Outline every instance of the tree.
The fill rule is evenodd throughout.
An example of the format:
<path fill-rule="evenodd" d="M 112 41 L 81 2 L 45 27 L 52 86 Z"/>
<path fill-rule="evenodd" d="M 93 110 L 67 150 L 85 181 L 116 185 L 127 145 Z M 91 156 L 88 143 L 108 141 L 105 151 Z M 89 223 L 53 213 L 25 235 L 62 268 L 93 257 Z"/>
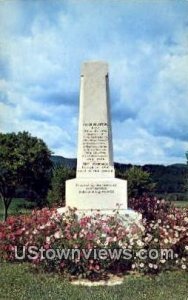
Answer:
<path fill-rule="evenodd" d="M 32 137 L 28 132 L 20 132 L 18 133 L 10 133 L 4 134 L 0 133 L 0 197 L 3 203 L 4 207 L 4 220 L 7 220 L 8 209 L 15 194 L 16 188 L 19 186 L 32 190 L 35 194 L 38 202 L 41 206 L 46 196 L 50 181 L 50 171 L 52 167 L 52 163 L 50 157 L 51 153 L 44 142 L 36 137 Z M 41 198 L 42 202 L 38 200 Z"/>
<path fill-rule="evenodd" d="M 152 192 L 157 184 L 153 183 L 149 172 L 145 171 L 144 172 L 141 168 L 134 166 L 125 172 L 125 178 L 127 179 L 128 183 L 128 195 L 131 197 L 137 197 L 142 195 L 145 193 Z"/>
<path fill-rule="evenodd" d="M 52 181 L 51 184 L 51 188 L 48 193 L 48 201 L 50 205 L 57 204 L 61 204 L 63 207 L 65 204 L 65 182 L 66 180 L 74 178 L 76 174 L 75 175 L 75 170 L 71 169 L 65 167 L 60 165 L 61 166 L 56 166 L 53 171 Z"/>

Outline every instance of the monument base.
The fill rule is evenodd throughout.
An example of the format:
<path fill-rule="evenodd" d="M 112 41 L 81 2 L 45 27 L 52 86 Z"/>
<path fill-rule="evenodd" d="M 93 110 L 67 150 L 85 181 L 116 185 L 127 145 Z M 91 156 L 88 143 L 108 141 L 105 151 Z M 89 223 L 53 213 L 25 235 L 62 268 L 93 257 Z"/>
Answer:
<path fill-rule="evenodd" d="M 142 220 L 142 215 L 139 213 L 131 209 L 121 209 L 117 211 L 108 209 L 109 210 L 99 210 L 93 209 L 95 210 L 84 209 L 86 210 L 82 209 L 83 210 L 78 209 L 77 211 L 76 209 L 76 215 L 78 219 L 80 219 L 85 216 L 93 216 L 98 213 L 100 213 L 102 219 L 104 219 L 109 216 L 114 215 L 116 215 L 118 219 L 120 219 L 126 227 L 130 227 L 135 224 L 140 224 L 140 223 Z M 68 211 L 68 207 L 66 206 L 67 207 L 62 207 L 57 209 L 58 213 L 63 214 L 67 212 Z"/>
<path fill-rule="evenodd" d="M 74 178 L 76 179 L 66 180 L 66 207 L 75 207 L 79 210 L 96 210 L 100 208 L 101 211 L 122 209 L 125 210 L 127 209 L 127 181 L 125 180 L 114 178 Z"/>
<path fill-rule="evenodd" d="M 66 207 L 59 208 L 58 211 L 61 214 L 65 213 L 68 209 L 68 207 L 73 208 L 77 208 L 76 214 L 80 219 L 85 215 L 90 216 L 99 213 L 104 217 L 109 215 L 118 214 L 118 218 L 120 218 L 126 226 L 130 226 L 130 225 L 141 221 L 142 215 L 131 209 L 127 209 L 127 181 L 122 179 L 114 178 L 74 178 L 76 179 L 66 180 Z"/>

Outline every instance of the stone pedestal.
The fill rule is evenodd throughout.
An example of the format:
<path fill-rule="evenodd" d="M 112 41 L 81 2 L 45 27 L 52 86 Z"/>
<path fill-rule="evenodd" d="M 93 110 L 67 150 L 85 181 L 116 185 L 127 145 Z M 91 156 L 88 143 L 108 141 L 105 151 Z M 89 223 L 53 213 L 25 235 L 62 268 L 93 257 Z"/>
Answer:
<path fill-rule="evenodd" d="M 81 210 L 89 210 L 94 209 L 94 210 L 98 209 L 107 211 L 116 209 L 118 208 L 123 209 L 127 209 L 127 181 L 115 178 L 77 178 L 66 181 L 66 205 L 71 207 L 75 207 Z M 77 202 L 79 198 L 79 203 Z"/>

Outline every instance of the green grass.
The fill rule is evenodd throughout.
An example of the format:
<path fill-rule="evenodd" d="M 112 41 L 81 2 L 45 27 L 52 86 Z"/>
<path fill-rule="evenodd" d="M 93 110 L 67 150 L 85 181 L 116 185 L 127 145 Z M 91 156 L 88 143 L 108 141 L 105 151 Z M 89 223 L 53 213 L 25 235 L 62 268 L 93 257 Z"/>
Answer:
<path fill-rule="evenodd" d="M 186 207 L 188 208 L 188 201 L 172 201 L 172 203 L 177 207 L 181 207 L 179 208 L 183 207 L 181 208 Z"/>
<path fill-rule="evenodd" d="M 27 209 L 21 208 L 18 206 L 25 201 L 24 199 L 20 198 L 13 198 L 13 199 L 8 210 L 8 215 L 12 215 L 27 214 L 31 212 L 31 209 Z M 0 221 L 3 220 L 4 210 L 2 201 L 0 201 Z"/>
<path fill-rule="evenodd" d="M 0 300 L 22 300 L 26 299 L 37 300 L 39 299 L 44 300 L 51 299 L 82 300 L 80 299 L 89 300 L 116 300 L 123 299 L 140 300 L 144 299 L 153 300 L 187 300 L 187 296 L 188 290 L 187 291 L 188 274 L 184 272 L 170 272 L 151 277 L 147 276 L 143 276 L 129 275 L 125 276 L 124 282 L 121 286 L 105 287 L 87 287 L 73 286 L 61 277 L 53 274 L 33 273 L 30 266 L 26 264 L 15 264 L 5 263 L 0 266 Z"/>

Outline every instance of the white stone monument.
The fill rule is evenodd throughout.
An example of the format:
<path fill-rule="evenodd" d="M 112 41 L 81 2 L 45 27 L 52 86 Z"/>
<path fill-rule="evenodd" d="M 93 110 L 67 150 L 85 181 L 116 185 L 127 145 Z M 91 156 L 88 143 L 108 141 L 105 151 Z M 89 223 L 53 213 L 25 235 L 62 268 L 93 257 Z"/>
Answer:
<path fill-rule="evenodd" d="M 66 207 L 76 207 L 79 212 L 90 213 L 94 210 L 99 210 L 103 213 L 111 214 L 113 211 L 118 209 L 121 214 L 130 214 L 136 217 L 138 214 L 131 210 L 127 210 L 127 181 L 115 178 L 113 158 L 113 153 L 110 110 L 108 75 L 108 65 L 104 62 L 86 62 L 83 66 L 81 72 L 80 103 L 79 121 L 78 142 L 77 171 L 76 178 L 66 181 Z"/>

